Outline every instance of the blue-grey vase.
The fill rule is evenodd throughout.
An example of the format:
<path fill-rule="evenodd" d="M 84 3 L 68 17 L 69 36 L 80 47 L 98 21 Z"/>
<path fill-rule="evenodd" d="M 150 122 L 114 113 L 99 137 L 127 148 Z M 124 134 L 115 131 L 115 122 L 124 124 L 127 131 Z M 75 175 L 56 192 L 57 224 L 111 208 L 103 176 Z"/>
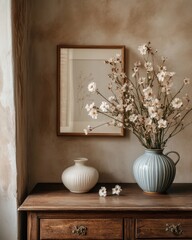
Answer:
<path fill-rule="evenodd" d="M 137 158 L 135 162 L 134 161 L 133 170 L 134 176 L 137 183 L 144 192 L 151 193 L 163 193 L 167 191 L 167 190 L 171 185 L 174 180 L 176 171 L 176 165 L 178 162 L 180 158 L 179 154 L 177 152 L 173 151 L 163 154 L 163 150 L 161 149 L 146 149 L 144 154 Z M 177 159 L 175 162 L 167 155 L 171 153 L 173 153 L 177 155 Z"/>

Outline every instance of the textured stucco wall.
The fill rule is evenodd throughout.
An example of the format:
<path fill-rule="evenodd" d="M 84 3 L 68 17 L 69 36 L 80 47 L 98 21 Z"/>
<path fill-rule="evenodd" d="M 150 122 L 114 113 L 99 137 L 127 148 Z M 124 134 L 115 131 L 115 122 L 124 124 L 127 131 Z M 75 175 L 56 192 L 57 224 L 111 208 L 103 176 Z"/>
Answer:
<path fill-rule="evenodd" d="M 12 59 L 12 45 L 11 22 L 11 0 L 0 0 L 0 9 L 2 10 L 0 16 L 0 27 L 1 31 L 0 38 L 0 240 L 12 240 L 17 238 L 17 200 L 16 189 L 17 191 L 16 182 L 16 156 L 15 133 L 15 117 L 14 94 L 13 69 Z"/>
<path fill-rule="evenodd" d="M 28 131 L 29 135 L 28 152 L 29 189 L 37 182 L 44 181 L 59 181 L 63 169 L 70 165 L 75 157 L 84 156 L 89 158 L 90 164 L 96 167 L 100 173 L 100 181 L 133 182 L 132 167 L 134 159 L 142 153 L 143 149 L 136 138 L 130 133 L 124 138 L 97 138 L 75 137 L 57 137 L 56 132 L 56 45 L 62 43 L 66 44 L 93 45 L 125 45 L 127 49 L 127 61 L 129 69 L 138 57 L 137 46 L 150 40 L 156 48 L 169 58 L 170 62 L 169 67 L 178 73 L 177 80 L 181 82 L 184 76 L 192 76 L 192 65 L 191 61 L 192 51 L 191 43 L 192 37 L 192 0 L 186 0 L 97 0 L 40 0 L 32 0 L 31 5 L 31 29 L 29 55 L 30 66 L 28 84 L 29 93 L 28 98 Z M 177 167 L 176 182 L 192 182 L 192 167 L 191 148 L 192 126 L 168 143 L 167 150 L 177 150 L 181 155 L 181 160 Z"/>

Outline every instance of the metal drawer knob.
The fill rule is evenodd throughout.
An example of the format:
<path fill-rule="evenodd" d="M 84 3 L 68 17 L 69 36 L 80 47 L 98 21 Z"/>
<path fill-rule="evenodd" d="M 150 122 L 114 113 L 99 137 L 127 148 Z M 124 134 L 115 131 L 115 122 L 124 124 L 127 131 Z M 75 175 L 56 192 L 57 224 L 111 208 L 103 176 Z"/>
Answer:
<path fill-rule="evenodd" d="M 170 224 L 166 224 L 166 228 L 165 231 L 167 231 L 171 232 L 176 235 L 181 235 L 183 231 L 181 227 L 181 224 L 180 223 L 176 225 L 174 224 L 168 225 Z"/>
<path fill-rule="evenodd" d="M 74 226 L 74 229 L 72 230 L 72 234 L 81 235 L 86 235 L 87 233 L 87 227 L 86 227 L 82 225 L 78 226 Z"/>

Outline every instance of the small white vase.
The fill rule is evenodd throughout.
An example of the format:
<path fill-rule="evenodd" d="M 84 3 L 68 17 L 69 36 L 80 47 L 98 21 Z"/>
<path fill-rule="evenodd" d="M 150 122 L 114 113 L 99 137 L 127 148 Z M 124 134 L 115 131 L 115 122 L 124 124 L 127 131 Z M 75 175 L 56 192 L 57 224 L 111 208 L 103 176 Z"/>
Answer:
<path fill-rule="evenodd" d="M 86 158 L 78 158 L 74 160 L 75 164 L 72 166 L 64 170 L 62 174 L 62 181 L 63 183 L 66 187 L 68 189 L 72 192 L 75 193 L 83 193 L 87 192 L 96 185 L 97 182 L 99 177 L 98 171 L 94 168 L 89 166 L 86 166 L 86 162 L 89 160 Z"/>

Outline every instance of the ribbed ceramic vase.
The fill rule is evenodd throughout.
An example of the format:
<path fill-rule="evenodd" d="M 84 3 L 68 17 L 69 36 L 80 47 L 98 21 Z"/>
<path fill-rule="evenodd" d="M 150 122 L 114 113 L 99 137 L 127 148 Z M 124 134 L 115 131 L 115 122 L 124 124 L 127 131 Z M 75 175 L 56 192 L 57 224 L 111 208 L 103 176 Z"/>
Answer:
<path fill-rule="evenodd" d="M 83 193 L 87 192 L 96 185 L 97 182 L 99 177 L 98 171 L 94 168 L 86 165 L 86 164 L 88 160 L 87 158 L 76 158 L 78 159 L 74 160 L 75 164 L 72 166 L 64 170 L 62 174 L 62 181 L 63 183 L 71 192 L 76 193 Z"/>
<path fill-rule="evenodd" d="M 135 162 L 134 161 L 133 170 L 134 176 L 137 183 L 144 192 L 151 193 L 165 193 L 167 190 L 171 185 L 174 180 L 176 171 L 176 165 L 178 162 L 180 158 L 179 154 L 177 152 L 173 151 L 163 154 L 163 150 L 161 149 L 146 149 L 144 154 L 137 158 Z M 170 154 L 173 153 L 177 155 L 177 160 L 174 162 L 169 156 L 168 158 L 168 154 Z"/>

